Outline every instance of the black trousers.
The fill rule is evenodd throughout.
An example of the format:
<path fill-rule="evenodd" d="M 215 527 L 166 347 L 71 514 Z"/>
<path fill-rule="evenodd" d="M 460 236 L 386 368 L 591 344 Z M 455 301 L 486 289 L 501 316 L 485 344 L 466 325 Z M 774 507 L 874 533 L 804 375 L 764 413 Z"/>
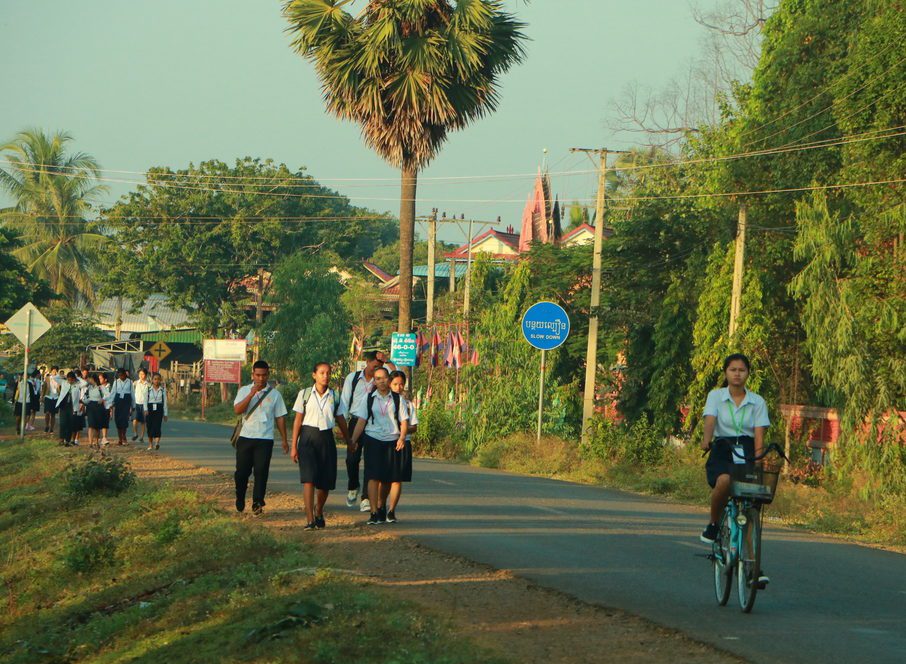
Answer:
<path fill-rule="evenodd" d="M 359 471 L 362 457 L 364 434 L 360 439 L 356 451 L 351 455 L 347 454 L 345 461 L 348 478 L 348 491 L 360 490 Z M 348 427 L 350 438 L 355 430 L 356 424 L 359 418 L 355 417 L 351 417 Z M 367 492 L 367 478 L 365 478 L 366 487 L 363 493 Z"/>
<path fill-rule="evenodd" d="M 237 500 L 245 500 L 249 478 L 254 472 L 253 499 L 253 504 L 266 505 L 264 500 L 274 444 L 274 440 L 258 439 L 240 437 L 236 444 L 236 470 L 234 475 Z"/>

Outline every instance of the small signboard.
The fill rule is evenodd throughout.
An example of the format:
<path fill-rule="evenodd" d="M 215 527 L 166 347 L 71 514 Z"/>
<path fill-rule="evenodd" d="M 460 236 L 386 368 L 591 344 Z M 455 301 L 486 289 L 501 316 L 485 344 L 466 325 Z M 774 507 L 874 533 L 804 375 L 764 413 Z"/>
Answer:
<path fill-rule="evenodd" d="M 398 366 L 414 366 L 416 363 L 417 350 L 416 333 L 392 333 L 391 340 L 391 362 Z"/>
<path fill-rule="evenodd" d="M 164 360 L 171 352 L 171 350 L 167 344 L 162 341 L 158 341 L 148 351 L 157 359 L 158 363 Z"/>
<path fill-rule="evenodd" d="M 245 362 L 247 358 L 247 343 L 246 339 L 207 339 L 203 341 L 203 358 L 206 360 L 231 360 Z"/>
<path fill-rule="evenodd" d="M 241 384 L 241 370 L 242 362 L 238 360 L 226 360 L 204 359 L 204 383 L 226 383 Z"/>
<path fill-rule="evenodd" d="M 51 329 L 51 324 L 33 304 L 30 302 L 26 304 L 9 319 L 5 323 L 10 332 L 24 345 L 33 343 Z"/>
<path fill-rule="evenodd" d="M 528 309 L 522 318 L 522 329 L 525 339 L 533 346 L 541 350 L 551 350 L 557 348 L 565 342 L 569 334 L 570 328 L 570 320 L 564 309 L 555 303 L 543 301 L 535 304 Z"/>

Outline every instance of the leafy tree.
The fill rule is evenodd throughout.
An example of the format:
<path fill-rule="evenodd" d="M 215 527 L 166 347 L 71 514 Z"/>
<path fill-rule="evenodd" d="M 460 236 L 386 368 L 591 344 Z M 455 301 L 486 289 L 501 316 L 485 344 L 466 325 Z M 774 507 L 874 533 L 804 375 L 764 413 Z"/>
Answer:
<path fill-rule="evenodd" d="M 496 109 L 499 100 L 498 79 L 508 68 L 523 58 L 521 24 L 504 10 L 501 0 L 477 0 L 453 2 L 446 0 L 371 0 L 356 17 L 342 8 L 348 2 L 337 0 L 290 0 L 285 7 L 295 50 L 315 65 L 328 110 L 339 118 L 359 122 L 365 142 L 390 164 L 401 169 L 399 332 L 411 330 L 412 271 L 417 173 L 435 157 L 450 131 L 460 129 Z"/>
<path fill-rule="evenodd" d="M 25 304 L 30 301 L 40 308 L 53 297 L 53 293 L 46 281 L 29 274 L 26 267 L 12 253 L 22 245 L 17 235 L 10 229 L 0 227 L 0 321 L 5 321 Z"/>
<path fill-rule="evenodd" d="M 348 346 L 348 338 L 345 332 L 349 327 L 350 321 L 345 309 L 338 304 L 345 289 L 336 274 L 330 271 L 331 265 L 329 261 L 299 252 L 281 263 L 273 276 L 273 302 L 278 306 L 265 322 L 263 329 L 264 353 L 277 368 L 292 371 L 304 381 L 315 362 L 326 361 L 334 364 L 345 356 Z"/>
<path fill-rule="evenodd" d="M 11 208 L 0 211 L 0 222 L 16 230 L 22 236 L 22 245 L 12 252 L 37 277 L 49 282 L 54 292 L 77 304 L 80 299 L 90 302 L 95 299 L 94 268 L 93 256 L 107 243 L 107 238 L 95 230 L 88 220 L 93 205 L 107 188 L 95 183 L 100 174 L 100 167 L 94 158 L 82 152 L 67 154 L 67 144 L 73 139 L 68 133 L 60 132 L 49 135 L 37 129 L 20 132 L 12 141 L 0 146 L 0 152 L 10 164 L 0 170 L 0 186 L 14 198 L 16 204 Z"/>
<path fill-rule="evenodd" d="M 246 157 L 231 166 L 216 160 L 176 171 L 165 168 L 151 169 L 147 175 L 149 185 L 140 187 L 104 213 L 104 223 L 115 242 L 105 255 L 105 294 L 126 296 L 139 303 L 151 292 L 165 292 L 171 304 L 192 311 L 199 325 L 206 333 L 247 327 L 246 309 L 251 306 L 245 283 L 261 269 L 270 270 L 286 256 L 306 247 L 352 260 L 370 255 L 377 246 L 394 238 L 394 225 L 352 205 L 302 172 L 291 172 L 285 165 Z"/>
<path fill-rule="evenodd" d="M 354 277 L 346 282 L 346 289 L 340 297 L 340 301 L 347 313 L 355 333 L 365 346 L 387 336 L 381 301 L 382 294 L 376 286 L 358 277 Z"/>

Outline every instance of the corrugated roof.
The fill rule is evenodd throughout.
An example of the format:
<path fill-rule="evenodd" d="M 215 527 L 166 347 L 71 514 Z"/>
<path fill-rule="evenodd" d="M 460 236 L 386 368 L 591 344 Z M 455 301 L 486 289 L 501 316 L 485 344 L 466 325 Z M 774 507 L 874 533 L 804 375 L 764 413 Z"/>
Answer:
<path fill-rule="evenodd" d="M 449 278 L 449 263 L 445 261 L 435 264 L 435 278 Z M 424 277 L 428 277 L 428 265 L 418 265 L 413 267 L 413 276 Z M 458 278 L 465 276 L 467 269 L 467 263 L 457 262 L 454 274 Z"/>
<path fill-rule="evenodd" d="M 176 328 L 189 329 L 195 327 L 190 321 L 190 311 L 169 307 L 165 294 L 149 294 L 142 307 L 133 313 L 133 302 L 125 297 L 122 302 L 122 329 L 123 333 L 160 331 Z M 97 305 L 96 312 L 99 318 L 99 325 L 102 329 L 114 330 L 116 325 L 116 298 L 108 298 Z"/>

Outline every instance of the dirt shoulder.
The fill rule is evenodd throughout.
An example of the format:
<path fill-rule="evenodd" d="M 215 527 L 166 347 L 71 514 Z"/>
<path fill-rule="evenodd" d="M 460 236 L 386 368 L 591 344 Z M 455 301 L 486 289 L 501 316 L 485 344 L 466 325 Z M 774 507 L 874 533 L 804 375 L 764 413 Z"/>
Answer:
<path fill-rule="evenodd" d="M 328 529 L 315 532 L 303 532 L 304 520 L 300 495 L 270 493 L 266 514 L 255 521 L 311 544 L 320 557 L 339 572 L 361 577 L 364 583 L 376 585 L 390 595 L 416 603 L 434 615 L 447 620 L 463 636 L 511 661 L 557 663 L 616 661 L 656 663 L 661 662 L 740 662 L 739 658 L 622 611 L 587 604 L 560 593 L 536 586 L 504 570 L 497 570 L 427 548 L 394 534 L 391 527 L 370 530 L 349 512 L 327 511 Z M 141 450 L 129 448 L 112 452 L 127 457 L 139 477 L 168 482 L 177 487 L 185 487 L 211 497 L 225 510 L 234 511 L 231 479 L 228 475 Z M 256 518 L 245 514 L 236 518 L 252 520 Z"/>

